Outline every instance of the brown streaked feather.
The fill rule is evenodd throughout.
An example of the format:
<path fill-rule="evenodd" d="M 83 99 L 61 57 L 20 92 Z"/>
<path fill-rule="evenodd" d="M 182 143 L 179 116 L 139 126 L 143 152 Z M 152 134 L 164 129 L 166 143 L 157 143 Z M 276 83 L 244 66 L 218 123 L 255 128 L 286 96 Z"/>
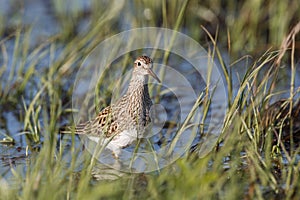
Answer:
<path fill-rule="evenodd" d="M 93 136 L 101 136 L 105 135 L 105 137 L 109 137 L 116 133 L 118 130 L 118 126 L 112 114 L 112 110 L 111 106 L 108 106 L 99 113 L 98 115 L 94 120 L 83 123 L 80 124 L 76 126 L 75 130 L 75 134 L 83 134 Z"/>
<path fill-rule="evenodd" d="M 145 55 L 138 57 L 137 60 L 144 60 L 146 64 L 152 63 L 153 62 L 151 58 L 147 56 L 143 56 Z"/>

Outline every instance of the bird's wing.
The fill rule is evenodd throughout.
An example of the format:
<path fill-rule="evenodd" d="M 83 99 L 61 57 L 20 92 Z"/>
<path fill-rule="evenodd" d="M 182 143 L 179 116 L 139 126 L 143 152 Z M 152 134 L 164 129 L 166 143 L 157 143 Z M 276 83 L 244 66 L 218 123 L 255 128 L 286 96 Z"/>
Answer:
<path fill-rule="evenodd" d="M 76 134 L 82 134 L 90 136 L 102 136 L 109 137 L 116 133 L 118 131 L 118 127 L 115 119 L 113 115 L 112 114 L 112 110 L 111 106 L 108 106 L 99 113 L 97 117 L 93 120 L 78 124 L 73 131 Z M 72 130 L 70 126 L 69 128 L 69 132 Z M 67 131 L 64 132 L 67 133 Z"/>

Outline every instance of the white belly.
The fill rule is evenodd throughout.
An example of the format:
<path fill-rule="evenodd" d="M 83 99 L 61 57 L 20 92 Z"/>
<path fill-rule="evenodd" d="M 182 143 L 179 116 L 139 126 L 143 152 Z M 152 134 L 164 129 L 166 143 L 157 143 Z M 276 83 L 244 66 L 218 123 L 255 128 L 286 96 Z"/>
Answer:
<path fill-rule="evenodd" d="M 106 145 L 105 149 L 106 148 L 112 151 L 115 156 L 117 157 L 120 155 L 121 151 L 121 149 L 126 147 L 130 145 L 136 140 L 137 140 L 137 131 L 128 131 L 126 130 L 117 135 L 116 135 L 112 138 L 105 138 L 93 136 L 88 136 L 89 139 L 97 143 L 101 142 L 101 145 Z"/>

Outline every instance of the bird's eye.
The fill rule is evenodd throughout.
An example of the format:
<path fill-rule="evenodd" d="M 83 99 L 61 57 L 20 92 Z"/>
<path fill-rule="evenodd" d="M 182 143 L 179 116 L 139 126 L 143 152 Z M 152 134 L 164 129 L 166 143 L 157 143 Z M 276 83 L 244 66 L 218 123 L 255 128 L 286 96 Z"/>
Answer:
<path fill-rule="evenodd" d="M 136 63 L 139 65 L 137 66 L 141 66 L 141 62 Z"/>

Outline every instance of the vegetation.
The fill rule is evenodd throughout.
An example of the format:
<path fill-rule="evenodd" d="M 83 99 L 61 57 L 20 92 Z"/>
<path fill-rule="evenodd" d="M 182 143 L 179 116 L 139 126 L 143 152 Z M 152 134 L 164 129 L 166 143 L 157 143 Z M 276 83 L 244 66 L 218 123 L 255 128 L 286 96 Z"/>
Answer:
<path fill-rule="evenodd" d="M 288 123 L 290 127 L 299 124 L 299 116 L 293 117 L 294 100 L 299 97 L 300 90 L 296 64 L 299 60 L 300 3 L 296 0 L 287 2 L 278 0 L 272 1 L 204 1 L 200 3 L 196 1 L 91 1 L 91 5 L 84 9 L 79 0 L 70 5 L 64 1 L 52 0 L 51 5 L 51 15 L 55 20 L 55 25 L 58 31 L 50 36 L 35 37 L 37 27 L 30 23 L 26 23 L 18 10 L 24 9 L 25 5 L 12 1 L 10 14 L 0 13 L 0 44 L 1 48 L 0 89 L 0 155 L 1 159 L 0 194 L 0 199 L 102 199 L 106 198 L 119 199 L 260 199 L 298 199 L 300 195 L 299 156 L 300 149 L 294 129 L 284 129 Z M 82 150 L 77 138 L 73 135 L 60 138 L 59 128 L 72 121 L 72 108 L 71 101 L 76 73 L 86 57 L 105 39 L 124 30 L 147 26 L 164 27 L 183 32 L 199 42 L 220 65 L 228 88 L 228 106 L 223 130 L 215 148 L 204 157 L 198 157 L 197 145 L 193 151 L 188 152 L 173 164 L 157 171 L 143 174 L 129 173 L 122 173 L 121 177 L 114 180 L 96 180 L 92 175 L 97 164 L 90 154 Z M 271 120 L 278 123 L 265 123 L 268 105 L 277 98 L 282 96 L 286 98 L 286 103 L 292 105 L 281 121 Z M 105 106 L 110 100 L 110 94 L 115 82 L 102 80 L 108 86 L 103 88 L 99 101 Z M 163 61 L 166 65 L 169 61 L 169 52 L 163 52 Z M 122 61 L 125 67 L 131 62 L 129 53 Z M 202 102 L 203 110 L 208 110 L 209 98 Z"/>

